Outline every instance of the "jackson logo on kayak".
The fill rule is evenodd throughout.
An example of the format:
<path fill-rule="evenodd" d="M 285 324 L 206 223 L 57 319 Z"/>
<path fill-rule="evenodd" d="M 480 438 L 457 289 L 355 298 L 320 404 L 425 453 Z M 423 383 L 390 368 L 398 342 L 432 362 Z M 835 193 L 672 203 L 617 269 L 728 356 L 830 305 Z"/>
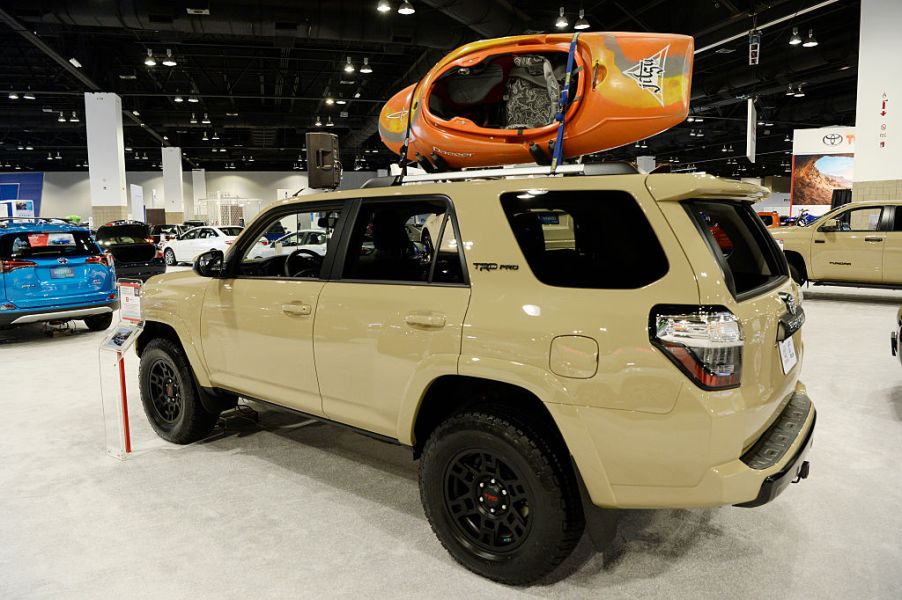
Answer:
<path fill-rule="evenodd" d="M 634 80 L 641 88 L 651 93 L 657 100 L 662 107 L 664 106 L 664 79 L 666 58 L 669 47 L 669 44 L 653 55 L 643 59 L 639 63 L 623 72 L 628 76 Z"/>

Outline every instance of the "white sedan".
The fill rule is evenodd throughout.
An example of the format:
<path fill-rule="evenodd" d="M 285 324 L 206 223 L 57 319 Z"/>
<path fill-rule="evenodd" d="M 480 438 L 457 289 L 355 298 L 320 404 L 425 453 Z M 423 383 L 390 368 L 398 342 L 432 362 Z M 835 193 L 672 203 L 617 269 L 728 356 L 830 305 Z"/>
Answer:
<path fill-rule="evenodd" d="M 243 229 L 239 226 L 203 226 L 190 229 L 177 238 L 167 241 L 163 247 L 163 254 L 167 265 L 172 266 L 182 262 L 193 262 L 197 256 L 209 250 L 218 249 L 224 253 Z"/>
<path fill-rule="evenodd" d="M 258 242 L 252 249 L 248 256 L 253 260 L 261 260 L 282 254 L 288 255 L 297 250 L 308 250 L 325 257 L 329 235 L 325 230 L 304 229 L 286 235 L 268 244 L 264 245 Z"/>

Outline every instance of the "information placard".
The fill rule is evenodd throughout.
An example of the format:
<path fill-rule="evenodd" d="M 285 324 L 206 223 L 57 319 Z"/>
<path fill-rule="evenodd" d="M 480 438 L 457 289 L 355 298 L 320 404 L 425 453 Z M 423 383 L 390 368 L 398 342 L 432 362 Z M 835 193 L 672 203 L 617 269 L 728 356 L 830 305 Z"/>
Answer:
<path fill-rule="evenodd" d="M 130 280 L 119 280 L 120 308 L 120 318 L 124 321 L 139 323 L 142 321 L 141 310 L 141 300 L 142 282 Z"/>

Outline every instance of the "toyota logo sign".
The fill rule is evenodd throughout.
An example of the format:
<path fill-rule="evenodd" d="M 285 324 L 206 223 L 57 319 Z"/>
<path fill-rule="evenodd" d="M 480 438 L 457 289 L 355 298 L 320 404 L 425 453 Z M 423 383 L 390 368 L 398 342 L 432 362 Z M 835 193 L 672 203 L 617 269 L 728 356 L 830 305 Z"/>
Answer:
<path fill-rule="evenodd" d="M 68 263 L 68 261 L 66 258 L 62 257 L 61 257 L 57 259 L 57 262 L 62 265 L 64 265 Z"/>
<path fill-rule="evenodd" d="M 831 133 L 823 136 L 822 140 L 825 145 L 832 146 L 836 146 L 841 144 L 843 140 L 843 135 L 838 133 Z"/>

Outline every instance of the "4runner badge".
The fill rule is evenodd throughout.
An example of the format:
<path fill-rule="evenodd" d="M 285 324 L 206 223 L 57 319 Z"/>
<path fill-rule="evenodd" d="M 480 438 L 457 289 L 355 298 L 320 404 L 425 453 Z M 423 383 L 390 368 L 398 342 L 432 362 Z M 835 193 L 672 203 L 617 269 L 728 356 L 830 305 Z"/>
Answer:
<path fill-rule="evenodd" d="M 513 264 L 500 264 L 496 263 L 474 262 L 473 265 L 478 271 L 491 271 L 502 270 L 515 271 L 519 269 L 519 265 Z"/>
<path fill-rule="evenodd" d="M 669 48 L 669 44 L 653 55 L 643 59 L 639 63 L 623 72 L 628 76 L 634 80 L 641 88 L 651 93 L 663 108 L 664 104 L 664 98 L 663 93 L 665 66 L 667 54 Z"/>

